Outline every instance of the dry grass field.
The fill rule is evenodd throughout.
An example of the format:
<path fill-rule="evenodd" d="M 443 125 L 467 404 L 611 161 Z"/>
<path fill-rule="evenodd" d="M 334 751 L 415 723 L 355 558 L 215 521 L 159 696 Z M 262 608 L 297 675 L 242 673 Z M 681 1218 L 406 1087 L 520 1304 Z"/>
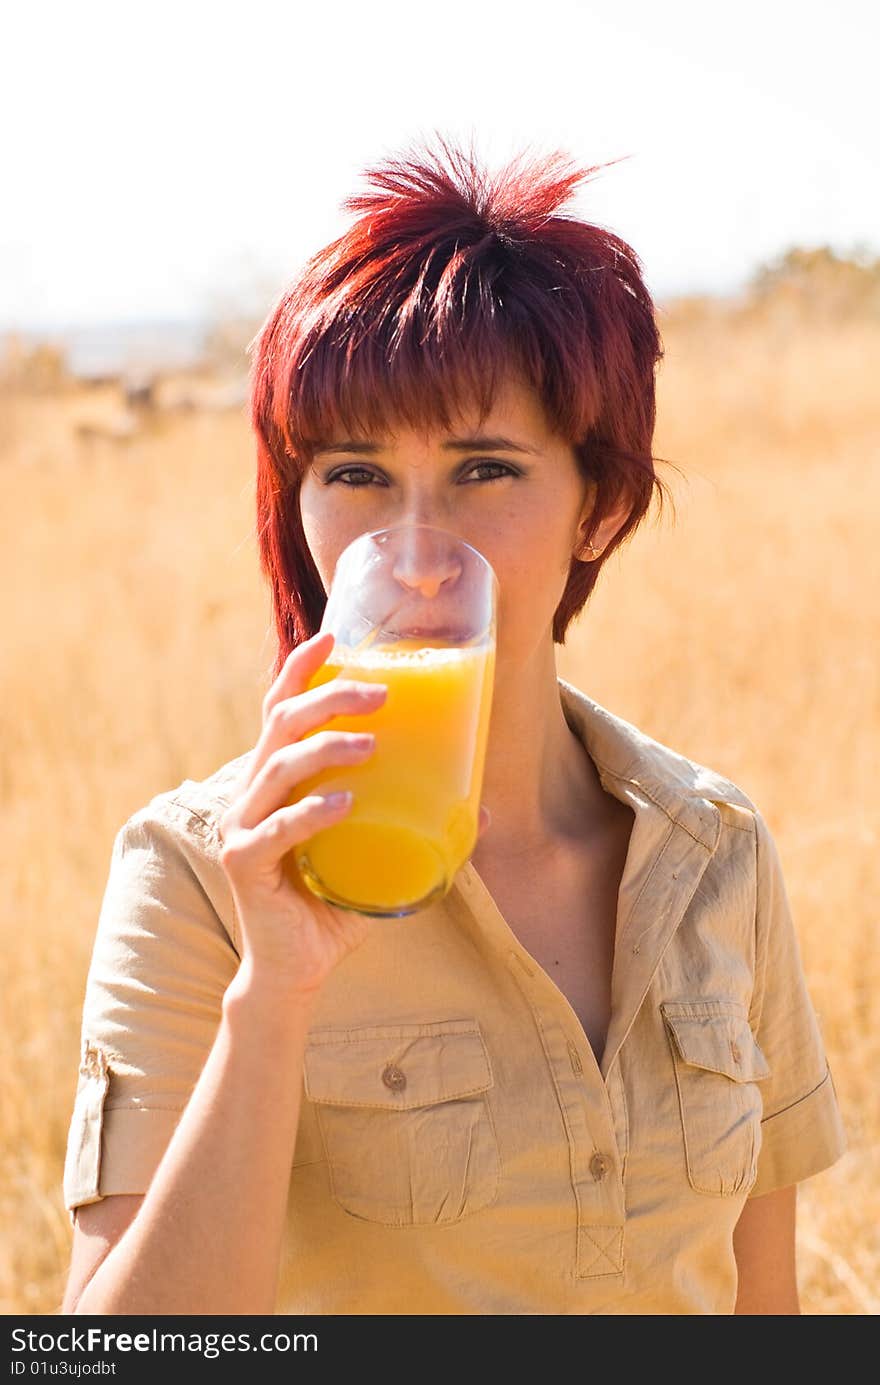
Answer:
<path fill-rule="evenodd" d="M 662 470 L 675 495 L 676 513 L 646 525 L 607 567 L 593 600 L 558 658 L 559 673 L 655 736 L 734 779 L 761 805 L 780 847 L 807 970 L 851 1139 L 847 1157 L 800 1188 L 799 1273 L 804 1314 L 874 1314 L 880 1299 L 880 942 L 880 813 L 870 785 L 880 782 L 880 543 L 876 532 L 880 506 L 880 326 L 855 322 L 806 326 L 695 314 L 666 320 L 657 451 L 683 471 Z M 271 655 L 268 599 L 259 576 L 253 524 L 252 448 L 240 409 L 161 414 L 127 439 L 88 435 L 73 425 L 102 399 L 70 390 L 0 395 L 0 506 L 6 517 L 0 571 L 4 600 L 0 806 L 5 871 L 0 1046 L 0 1312 L 53 1314 L 60 1301 L 71 1235 L 61 1196 L 61 1170 L 76 1073 L 82 991 L 114 833 L 153 794 L 186 778 L 199 778 L 255 742 Z"/>

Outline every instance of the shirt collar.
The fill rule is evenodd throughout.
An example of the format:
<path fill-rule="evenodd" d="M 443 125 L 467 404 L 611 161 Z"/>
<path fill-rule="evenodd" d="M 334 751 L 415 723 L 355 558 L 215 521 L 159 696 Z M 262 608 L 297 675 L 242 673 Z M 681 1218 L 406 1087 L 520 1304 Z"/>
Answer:
<path fill-rule="evenodd" d="M 718 814 L 713 805 L 720 801 L 755 810 L 753 801 L 730 780 L 654 739 L 626 720 L 614 714 L 564 679 L 557 678 L 566 721 L 584 745 L 595 765 L 605 791 L 627 803 L 643 794 L 705 846 L 713 848 L 717 840 Z"/>
<path fill-rule="evenodd" d="M 612 713 L 565 680 L 557 678 L 565 719 L 592 758 L 604 789 L 631 807 L 635 815 L 618 894 L 612 986 L 612 1011 L 600 1069 L 605 1080 L 638 1013 L 668 943 L 676 931 L 717 848 L 723 826 L 718 802 L 755 809 L 750 799 L 729 780 L 659 742 Z M 487 937 L 512 957 L 519 954 L 517 938 L 470 859 L 455 876 L 454 887 L 465 902 L 480 937 Z"/>

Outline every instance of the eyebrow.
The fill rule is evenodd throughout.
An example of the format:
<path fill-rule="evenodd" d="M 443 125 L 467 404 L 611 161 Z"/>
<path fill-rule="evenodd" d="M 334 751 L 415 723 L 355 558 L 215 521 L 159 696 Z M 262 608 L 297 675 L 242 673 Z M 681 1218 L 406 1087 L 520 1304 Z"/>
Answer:
<path fill-rule="evenodd" d="M 445 451 L 495 450 L 510 451 L 533 455 L 537 455 L 537 449 L 522 445 L 501 436 L 476 436 L 472 437 L 451 439 L 441 445 Z M 376 454 L 383 449 L 380 444 L 367 440 L 362 441 L 344 440 L 317 447 L 312 451 L 315 457 L 328 452 Z"/>

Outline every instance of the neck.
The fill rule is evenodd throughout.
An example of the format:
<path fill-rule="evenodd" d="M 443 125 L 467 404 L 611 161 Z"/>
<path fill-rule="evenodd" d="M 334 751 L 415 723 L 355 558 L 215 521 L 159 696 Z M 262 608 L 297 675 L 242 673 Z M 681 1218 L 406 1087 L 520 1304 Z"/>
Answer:
<path fill-rule="evenodd" d="M 548 636 L 527 665 L 508 670 L 498 661 L 481 800 L 490 810 L 492 821 L 473 852 L 473 860 L 510 858 L 550 851 L 583 841 L 592 821 L 598 824 L 608 800 L 590 756 L 565 719 L 559 691 L 553 644 Z"/>

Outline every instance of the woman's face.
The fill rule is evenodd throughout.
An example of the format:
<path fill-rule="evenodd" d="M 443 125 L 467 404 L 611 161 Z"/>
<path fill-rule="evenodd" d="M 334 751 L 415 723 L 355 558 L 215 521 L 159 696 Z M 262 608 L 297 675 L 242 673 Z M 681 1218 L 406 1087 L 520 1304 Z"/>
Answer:
<path fill-rule="evenodd" d="M 461 417 L 450 431 L 439 430 L 424 434 L 405 429 L 372 438 L 333 437 L 334 446 L 319 450 L 301 482 L 300 505 L 305 536 L 325 589 L 329 591 L 336 561 L 346 546 L 363 533 L 407 522 L 434 525 L 452 532 L 483 554 L 495 571 L 499 585 L 497 661 L 525 662 L 544 638 L 550 638 L 552 618 L 565 587 L 573 551 L 580 542 L 578 527 L 589 515 L 596 486 L 581 477 L 572 447 L 549 430 L 539 398 L 528 387 L 511 382 L 498 392 L 492 410 L 478 428 L 476 412 Z M 609 540 L 600 536 L 591 540 L 599 547 Z"/>

